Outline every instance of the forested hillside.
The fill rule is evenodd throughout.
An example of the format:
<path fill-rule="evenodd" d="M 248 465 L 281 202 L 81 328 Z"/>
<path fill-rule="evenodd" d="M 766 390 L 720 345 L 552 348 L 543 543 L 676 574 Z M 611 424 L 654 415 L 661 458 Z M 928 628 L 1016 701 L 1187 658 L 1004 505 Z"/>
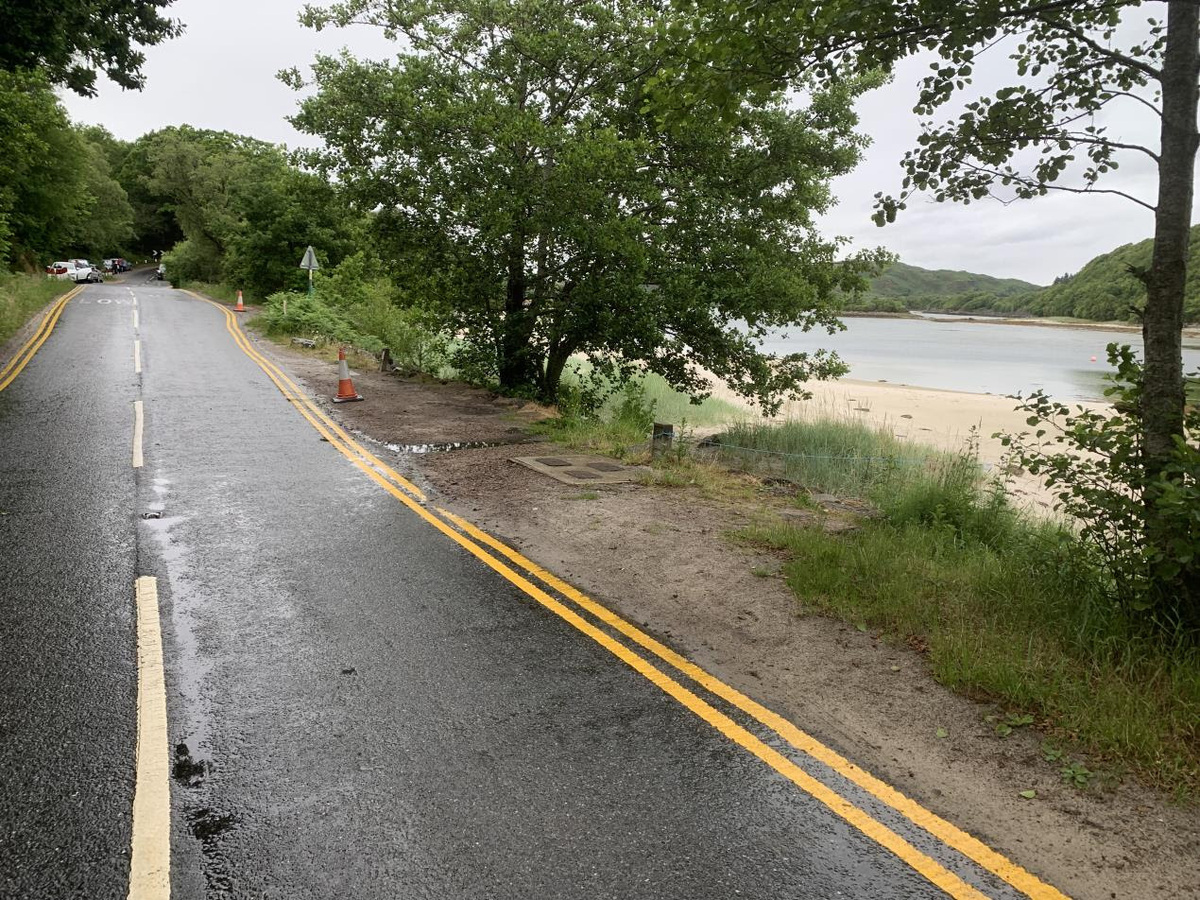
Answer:
<path fill-rule="evenodd" d="M 1124 245 L 1091 260 L 1079 272 L 1061 277 L 1052 286 L 1040 287 L 1015 279 L 1003 279 L 961 271 L 931 270 L 896 262 L 874 279 L 865 295 L 845 307 L 851 310 L 900 312 L 910 310 L 1049 317 L 1069 317 L 1101 321 L 1136 321 L 1145 299 L 1145 288 L 1134 273 L 1149 266 L 1153 241 Z M 1200 225 L 1193 226 L 1184 320 L 1190 323 L 1200 321 L 1200 278 L 1196 264 L 1200 262 Z"/>
<path fill-rule="evenodd" d="M 1125 245 L 1093 259 L 1078 272 L 1061 283 L 1040 290 L 1024 299 L 1023 306 L 1029 313 L 1040 316 L 1070 316 L 1097 320 L 1134 319 L 1145 301 L 1145 289 L 1133 272 L 1149 266 L 1153 241 L 1148 239 L 1139 243 Z M 1200 321 L 1200 273 L 1196 270 L 1200 258 L 1200 224 L 1192 227 L 1185 306 L 1185 320 L 1191 322 Z"/>
<path fill-rule="evenodd" d="M 869 295 L 874 297 L 899 299 L 959 295 L 980 291 L 985 291 L 999 297 L 1005 297 L 1029 292 L 1036 289 L 1037 285 L 1017 279 L 1005 279 L 963 271 L 947 270 L 930 270 L 899 262 L 891 264 L 880 276 L 872 279 Z"/>

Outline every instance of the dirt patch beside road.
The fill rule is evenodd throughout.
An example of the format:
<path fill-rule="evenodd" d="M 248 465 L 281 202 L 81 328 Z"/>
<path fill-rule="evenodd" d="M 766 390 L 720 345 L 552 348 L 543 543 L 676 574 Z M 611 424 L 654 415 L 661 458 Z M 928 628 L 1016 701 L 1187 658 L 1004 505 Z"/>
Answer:
<path fill-rule="evenodd" d="M 750 501 L 707 498 L 700 487 L 601 486 L 586 490 L 556 482 L 508 460 L 529 448 L 478 445 L 475 449 L 400 455 L 437 504 L 464 516 L 656 636 L 721 679 L 791 720 L 861 766 L 1076 898 L 1200 898 L 1200 823 L 1193 807 L 1176 805 L 1134 783 L 1078 790 L 1063 783 L 1057 765 L 1043 759 L 1040 735 L 1024 728 L 1001 740 L 985 718 L 994 708 L 954 695 L 932 679 L 920 652 L 831 619 L 804 613 L 778 574 L 781 560 L 733 541 L 729 534 L 783 505 L 770 486 L 747 482 Z M 540 406 L 502 401 L 479 389 L 359 371 L 353 377 L 366 402 L 326 407 L 346 426 L 395 445 L 504 443 L 528 440 L 528 424 L 548 415 Z M 323 398 L 333 395 L 336 367 L 325 359 L 258 341 L 260 347 Z M 1030 788 L 1038 792 L 1032 801 L 1019 796 Z"/>

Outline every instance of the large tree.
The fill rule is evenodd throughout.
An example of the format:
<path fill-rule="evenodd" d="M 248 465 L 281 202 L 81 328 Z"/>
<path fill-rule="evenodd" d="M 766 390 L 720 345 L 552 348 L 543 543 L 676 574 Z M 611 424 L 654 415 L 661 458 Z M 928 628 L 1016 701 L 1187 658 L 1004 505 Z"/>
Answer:
<path fill-rule="evenodd" d="M 585 355 L 594 370 L 621 377 L 639 368 L 656 372 L 696 396 L 708 390 L 711 372 L 769 410 L 787 395 L 799 395 L 803 381 L 841 371 L 827 354 L 767 357 L 755 342 L 771 328 L 835 326 L 831 297 L 859 284 L 858 273 L 876 258 L 866 253 L 838 264 L 838 242 L 818 235 L 812 218 L 831 204 L 828 180 L 853 168 L 862 148 L 850 102 L 863 83 L 845 82 L 789 110 L 778 92 L 739 107 L 735 119 L 726 122 L 708 106 L 668 131 L 643 112 L 645 78 L 663 64 L 651 38 L 661 8 L 631 0 L 352 0 L 305 12 L 311 26 L 369 23 L 407 44 L 394 63 L 360 62 L 346 55 L 319 58 L 314 67 L 315 94 L 302 102 L 295 126 L 325 140 L 325 150 L 309 154 L 309 162 L 344 185 L 384 232 L 402 236 L 406 270 L 424 272 L 420 293 L 440 311 L 444 327 L 461 338 L 459 362 L 510 390 L 554 400 L 569 360 Z M 305 82 L 293 71 L 286 79 L 299 89 Z"/>
<path fill-rule="evenodd" d="M 1200 4 L 1193 0 L 822 0 L 803 5 L 765 0 L 674 0 L 686 12 L 687 32 L 662 35 L 662 41 L 687 46 L 686 61 L 657 77 L 657 93 L 669 118 L 680 118 L 696 102 L 728 103 L 741 92 L 768 92 L 799 77 L 833 81 L 871 70 L 890 71 L 900 60 L 924 51 L 936 59 L 922 85 L 915 113 L 923 119 L 918 146 L 904 156 L 902 190 L 896 195 L 877 194 L 876 223 L 892 222 L 915 191 L 963 204 L 991 196 L 1007 202 L 1059 191 L 1120 195 L 1154 214 L 1154 244 L 1149 266 L 1136 272 L 1147 289 L 1142 315 L 1145 355 L 1138 386 L 1139 444 L 1142 468 L 1137 486 L 1145 500 L 1148 538 L 1158 556 L 1176 557 L 1172 535 L 1158 528 L 1157 501 L 1175 494 L 1183 478 L 1176 454 L 1187 440 L 1181 341 L 1198 135 L 1197 108 L 1200 73 Z M 980 97 L 971 84 L 973 69 L 981 54 L 1010 56 L 1016 76 L 1008 86 Z M 1158 176 L 1153 196 L 1138 196 L 1113 183 L 1110 173 L 1131 157 L 1150 162 Z M 1125 106 L 1149 117 L 1157 126 L 1157 140 L 1111 132 L 1104 114 Z M 956 102 L 955 117 L 939 124 L 931 118 L 939 109 Z M 1176 584 L 1167 591 L 1192 590 L 1193 606 L 1200 602 L 1200 587 Z"/>
<path fill-rule="evenodd" d="M 141 69 L 146 57 L 137 47 L 153 45 L 182 33 L 182 25 L 160 14 L 174 0 L 73 0 L 69 2 L 48 2 L 44 0 L 0 0 L 0 69 L 11 71 L 43 71 L 52 83 L 64 86 L 82 95 L 94 95 L 97 70 L 125 89 L 140 89 L 146 81 Z"/>

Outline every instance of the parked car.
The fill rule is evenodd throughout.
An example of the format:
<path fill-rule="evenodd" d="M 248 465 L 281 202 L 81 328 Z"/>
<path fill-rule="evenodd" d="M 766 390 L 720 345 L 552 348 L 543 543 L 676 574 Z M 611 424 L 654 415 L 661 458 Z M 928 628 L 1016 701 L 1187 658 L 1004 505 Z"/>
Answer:
<path fill-rule="evenodd" d="M 47 277 L 57 280 L 67 280 L 73 271 L 74 267 L 64 260 L 50 264 L 46 268 Z"/>
<path fill-rule="evenodd" d="M 74 259 L 67 262 L 68 267 L 73 267 L 68 273 L 68 279 L 79 283 L 102 282 L 104 277 L 102 272 L 85 259 Z"/>

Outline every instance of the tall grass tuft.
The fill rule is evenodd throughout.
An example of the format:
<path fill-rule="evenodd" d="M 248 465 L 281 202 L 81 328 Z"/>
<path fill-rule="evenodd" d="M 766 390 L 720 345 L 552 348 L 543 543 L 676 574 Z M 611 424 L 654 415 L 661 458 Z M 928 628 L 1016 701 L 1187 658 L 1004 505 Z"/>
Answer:
<path fill-rule="evenodd" d="M 904 498 L 908 503 L 918 500 L 914 490 L 923 489 L 928 493 L 928 502 L 970 502 L 982 470 L 972 458 L 897 439 L 887 429 L 831 418 L 813 418 L 777 424 L 746 422 L 735 423 L 717 437 L 719 457 L 730 465 L 740 469 L 787 478 L 813 491 L 872 500 L 878 504 L 890 506 Z"/>
<path fill-rule="evenodd" d="M 9 273 L 0 273 L 0 345 L 8 340 L 34 315 L 52 301 L 75 286 L 72 282 L 47 278 L 43 276 Z"/>
<path fill-rule="evenodd" d="M 786 552 L 785 577 L 802 604 L 904 639 L 916 636 L 926 648 L 934 677 L 951 688 L 1038 715 L 1054 740 L 1074 740 L 1117 769 L 1134 769 L 1152 784 L 1186 794 L 1200 786 L 1200 655 L 1193 649 L 1164 646 L 1140 638 L 1108 601 L 1099 569 L 1073 535 L 1053 523 L 1027 521 L 1005 511 L 998 500 L 984 499 L 979 509 L 964 516 L 927 515 L 870 522 L 850 535 L 832 536 L 817 530 L 781 526 L 752 528 L 744 537 Z M 989 511 L 1001 513 L 1002 526 L 986 525 Z"/>

